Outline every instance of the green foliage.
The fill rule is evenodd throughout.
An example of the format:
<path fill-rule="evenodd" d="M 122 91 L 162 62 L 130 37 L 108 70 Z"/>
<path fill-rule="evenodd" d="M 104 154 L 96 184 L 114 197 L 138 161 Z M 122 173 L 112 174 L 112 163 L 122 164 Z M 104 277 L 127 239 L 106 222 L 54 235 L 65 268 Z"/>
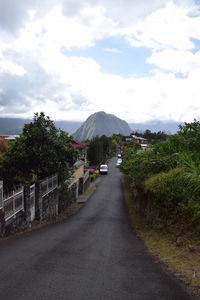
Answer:
<path fill-rule="evenodd" d="M 127 159 L 127 155 L 123 161 L 121 169 L 127 175 L 133 180 L 134 184 L 137 188 L 143 188 L 144 182 L 147 179 L 151 176 L 160 172 L 167 171 L 172 168 L 177 166 L 178 162 L 178 158 L 177 154 L 163 156 L 163 155 L 153 149 L 149 149 L 145 151 L 139 150 L 141 151 L 132 151 L 132 156 Z M 130 154 L 130 150 L 129 148 L 129 152 Z"/>
<path fill-rule="evenodd" d="M 160 173 L 151 177 L 145 181 L 145 191 L 148 196 L 148 209 L 150 209 L 153 214 L 154 224 L 157 220 L 157 226 L 161 223 L 170 224 L 179 224 L 183 228 L 187 229 L 192 230 L 199 228 L 200 230 L 200 195 L 198 190 L 191 190 L 191 184 L 188 180 L 188 173 L 182 168 L 175 168 L 166 173 Z M 199 185 L 199 178 L 196 182 L 197 185 Z"/>
<path fill-rule="evenodd" d="M 200 149 L 200 122 L 195 119 L 194 120 L 194 121 L 190 123 L 184 123 L 184 125 L 180 125 L 179 128 L 179 134 L 183 139 L 185 141 L 185 145 L 188 147 L 185 149 L 191 152 L 195 152 L 199 153 Z"/>
<path fill-rule="evenodd" d="M 72 146 L 71 139 L 66 133 L 56 128 L 53 121 L 51 121 L 49 117 L 45 117 L 45 113 L 36 113 L 33 122 L 25 125 L 22 133 L 11 146 L 6 153 L 2 161 L 0 171 L 1 177 L 4 179 L 5 185 L 11 186 L 18 181 L 17 178 L 25 179 L 23 180 L 41 179 L 54 173 L 58 173 L 60 180 L 63 180 L 69 176 L 71 168 L 77 157 L 77 153 Z"/>
<path fill-rule="evenodd" d="M 115 149 L 115 147 L 112 142 L 112 138 L 107 137 L 104 135 L 100 137 L 96 137 L 89 142 L 88 148 L 88 152 L 87 154 L 90 165 L 99 165 L 103 160 L 107 160 L 112 154 L 113 149 Z"/>
<path fill-rule="evenodd" d="M 91 175 L 90 173 L 90 180 L 93 181 L 99 176 L 99 170 L 95 170 Z"/>
<path fill-rule="evenodd" d="M 142 151 L 137 149 L 131 143 L 128 147 L 124 156 L 121 170 L 128 176 L 133 192 L 137 191 L 137 196 L 139 193 L 139 202 L 137 198 L 138 205 L 149 225 L 158 228 L 172 228 L 178 226 L 200 233 L 200 142 L 200 123 L 195 120 L 191 123 L 186 123 L 182 126 L 177 134 L 169 136 L 165 140 L 155 144 L 147 151 Z"/>
<path fill-rule="evenodd" d="M 179 168 L 174 168 L 167 172 L 163 172 L 152 176 L 146 180 L 144 185 L 145 187 L 145 192 L 151 196 L 151 201 L 156 202 L 156 206 L 163 218 L 169 217 L 169 214 L 173 214 L 177 209 L 179 203 L 183 200 L 187 193 L 186 192 L 184 183 L 183 179 L 184 177 L 184 173 L 183 169 Z"/>

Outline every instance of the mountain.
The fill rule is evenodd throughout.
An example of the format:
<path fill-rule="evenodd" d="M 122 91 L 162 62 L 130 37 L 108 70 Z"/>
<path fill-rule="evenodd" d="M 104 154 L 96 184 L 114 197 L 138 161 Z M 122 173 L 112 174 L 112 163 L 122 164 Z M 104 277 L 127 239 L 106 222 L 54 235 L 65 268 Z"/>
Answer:
<path fill-rule="evenodd" d="M 152 121 L 144 123 L 129 123 L 131 130 L 136 131 L 142 132 L 148 129 L 152 131 L 153 132 L 164 131 L 164 132 L 173 134 L 177 132 L 179 128 L 178 127 L 179 125 L 183 125 L 183 122 L 168 121 L 164 121 L 154 120 L 156 121 Z"/>
<path fill-rule="evenodd" d="M 88 118 L 82 125 L 73 135 L 74 138 L 78 140 L 84 140 L 91 139 L 96 136 L 103 136 L 101 135 L 112 136 L 113 134 L 117 134 L 119 133 L 123 135 L 129 135 L 131 131 L 131 130 L 127 122 L 124 121 L 111 114 L 106 114 L 105 112 L 101 111 L 96 113 L 89 116 Z"/>
<path fill-rule="evenodd" d="M 0 118 L 0 133 L 3 134 L 10 134 L 12 135 L 19 134 L 22 132 L 24 125 L 25 124 L 29 123 L 33 120 L 28 119 L 12 118 Z M 76 131 L 81 125 L 84 122 L 72 121 L 55 121 L 55 123 L 56 127 L 61 129 L 64 131 L 68 132 L 69 134 L 70 135 Z"/>
<path fill-rule="evenodd" d="M 61 130 L 65 131 L 70 135 L 71 135 L 81 126 L 83 122 L 75 121 L 55 121 L 55 123 L 56 127 L 61 129 Z"/>
<path fill-rule="evenodd" d="M 3 134 L 10 134 L 17 135 L 21 133 L 24 126 L 24 124 L 29 123 L 32 121 L 28 119 L 12 118 L 0 118 L 0 133 Z"/>
<path fill-rule="evenodd" d="M 183 123 L 172 121 L 165 121 L 154 120 L 156 121 L 152 121 L 144 123 L 130 123 L 128 124 L 131 129 L 131 131 L 137 131 L 142 132 L 146 130 L 147 129 L 151 130 L 152 132 L 163 131 L 171 133 L 176 133 L 178 129 L 178 125 Z M 12 118 L 0 118 L 0 134 L 9 134 L 13 135 L 21 133 L 24 126 L 24 124 L 30 123 L 31 121 L 30 119 Z M 75 121 L 55 121 L 55 123 L 56 127 L 61 129 L 67 132 L 71 135 L 83 124 L 83 122 Z M 127 131 L 125 131 L 125 135 L 128 135 Z M 121 121 L 126 123 L 127 126 L 126 122 L 121 120 Z M 100 123 L 101 127 L 102 123 Z"/>

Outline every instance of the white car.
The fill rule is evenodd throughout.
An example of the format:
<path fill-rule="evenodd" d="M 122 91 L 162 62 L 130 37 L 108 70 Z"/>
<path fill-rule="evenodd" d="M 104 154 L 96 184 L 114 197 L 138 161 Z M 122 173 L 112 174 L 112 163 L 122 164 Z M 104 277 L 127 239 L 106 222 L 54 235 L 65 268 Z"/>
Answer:
<path fill-rule="evenodd" d="M 108 165 L 104 164 L 100 165 L 100 174 L 102 174 L 103 175 L 108 173 Z"/>
<path fill-rule="evenodd" d="M 118 157 L 119 158 L 121 158 L 121 154 L 119 152 Z"/>
<path fill-rule="evenodd" d="M 122 161 L 121 157 L 120 159 L 119 157 L 117 160 L 116 166 L 119 167 L 121 165 Z"/>

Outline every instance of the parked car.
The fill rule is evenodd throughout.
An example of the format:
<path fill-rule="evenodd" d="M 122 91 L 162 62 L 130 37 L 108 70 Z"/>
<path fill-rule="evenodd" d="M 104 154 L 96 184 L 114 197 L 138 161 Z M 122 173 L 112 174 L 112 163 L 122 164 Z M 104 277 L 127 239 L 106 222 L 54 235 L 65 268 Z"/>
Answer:
<path fill-rule="evenodd" d="M 108 165 L 107 164 L 104 164 L 100 165 L 100 174 L 102 174 L 103 175 L 108 173 Z"/>
<path fill-rule="evenodd" d="M 121 158 L 121 154 L 119 152 L 118 157 L 119 158 Z"/>
<path fill-rule="evenodd" d="M 119 167 L 121 165 L 122 161 L 121 157 L 120 159 L 119 157 L 117 160 L 116 166 Z"/>

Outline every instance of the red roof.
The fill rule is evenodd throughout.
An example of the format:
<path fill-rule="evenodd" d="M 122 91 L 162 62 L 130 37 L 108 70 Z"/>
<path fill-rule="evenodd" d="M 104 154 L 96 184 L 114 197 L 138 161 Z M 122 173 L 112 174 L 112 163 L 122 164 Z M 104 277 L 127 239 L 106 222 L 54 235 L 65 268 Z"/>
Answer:
<path fill-rule="evenodd" d="M 72 146 L 77 149 L 86 149 L 87 148 L 87 144 L 85 143 L 81 143 L 74 140 L 72 142 Z"/>

